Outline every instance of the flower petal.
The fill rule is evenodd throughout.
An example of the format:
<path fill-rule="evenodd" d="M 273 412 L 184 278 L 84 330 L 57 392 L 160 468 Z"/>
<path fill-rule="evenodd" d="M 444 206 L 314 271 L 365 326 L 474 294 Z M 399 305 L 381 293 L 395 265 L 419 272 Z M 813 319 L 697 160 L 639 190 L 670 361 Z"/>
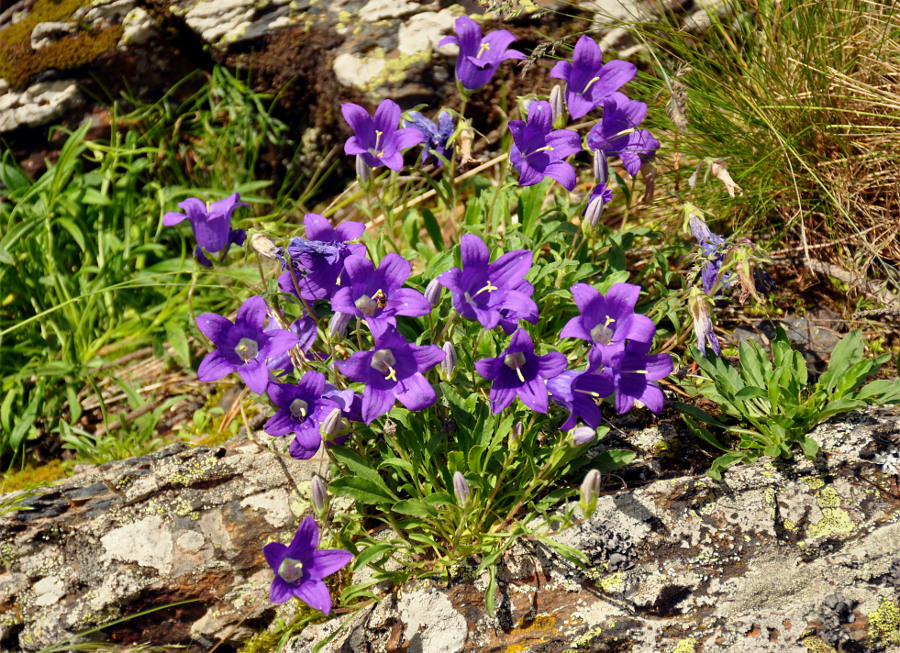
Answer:
<path fill-rule="evenodd" d="M 436 400 L 436 395 L 433 388 L 421 373 L 417 373 L 412 376 L 400 382 L 397 387 L 396 397 L 408 410 L 413 411 L 422 410 L 434 404 Z"/>
<path fill-rule="evenodd" d="M 380 145 L 382 149 L 387 149 L 385 140 L 390 139 L 397 129 L 401 119 L 402 111 L 397 103 L 389 99 L 385 99 L 379 105 L 376 110 L 373 120 L 373 124 L 376 134 L 380 131 L 382 141 Z"/>
<path fill-rule="evenodd" d="M 568 80 L 571 73 L 571 63 L 567 61 L 559 61 L 554 66 L 550 73 L 550 77 L 559 79 Z"/>
<path fill-rule="evenodd" d="M 346 121 L 354 131 L 360 147 L 366 150 L 369 144 L 374 145 L 375 137 L 375 128 L 371 117 L 366 109 L 354 103 L 344 103 L 341 107 L 341 111 Z"/>
<path fill-rule="evenodd" d="M 280 577 L 276 575 L 270 588 L 270 603 L 277 604 L 283 603 L 294 597 L 294 588 Z"/>
<path fill-rule="evenodd" d="M 289 557 L 295 559 L 309 559 L 312 552 L 318 546 L 319 540 L 319 530 L 315 519 L 311 516 L 307 516 L 300 524 L 290 545 L 288 546 L 285 557 Z"/>
<path fill-rule="evenodd" d="M 329 591 L 326 585 L 321 580 L 310 579 L 302 581 L 300 585 L 294 589 L 294 595 L 296 596 L 313 608 L 327 615 L 331 612 L 331 599 Z"/>
<path fill-rule="evenodd" d="M 289 411 L 281 409 L 275 415 L 268 420 L 264 426 L 264 431 L 269 435 L 276 437 L 282 437 L 294 431 L 294 424 Z"/>
<path fill-rule="evenodd" d="M 233 363 L 227 360 L 222 351 L 217 349 L 206 355 L 200 365 L 197 372 L 199 381 L 208 382 L 216 381 L 235 371 L 237 366 Z"/>
<path fill-rule="evenodd" d="M 175 212 L 167 212 L 163 217 L 163 222 L 164 226 L 173 226 L 178 224 L 184 220 L 188 218 L 188 216 L 184 214 Z"/>
<path fill-rule="evenodd" d="M 353 559 L 353 555 L 347 551 L 339 549 L 324 549 L 313 552 L 313 566 L 309 571 L 312 577 L 322 579 L 331 575 L 344 567 Z"/>
<path fill-rule="evenodd" d="M 423 373 L 429 370 L 441 362 L 446 358 L 446 354 L 443 349 L 435 345 L 426 345 L 424 346 L 410 345 L 416 364 L 418 371 Z"/>
<path fill-rule="evenodd" d="M 277 573 L 278 569 L 287 555 L 287 546 L 278 542 L 273 542 L 264 546 L 263 549 L 265 558 L 270 567 Z"/>
<path fill-rule="evenodd" d="M 517 395 L 516 388 L 501 388 L 495 382 L 490 391 L 490 399 L 492 414 L 499 414 L 503 410 L 513 403 Z"/>
<path fill-rule="evenodd" d="M 224 317 L 217 314 L 209 313 L 204 313 L 197 317 L 196 323 L 199 330 L 218 347 L 225 347 L 229 345 L 228 337 L 234 325 L 231 321 Z"/>
<path fill-rule="evenodd" d="M 501 289 L 511 289 L 522 281 L 531 268 L 534 254 L 531 250 L 522 249 L 509 252 L 504 254 L 488 266 L 488 275 L 491 282 Z"/>
<path fill-rule="evenodd" d="M 576 177 L 574 169 L 571 165 L 562 161 L 549 164 L 544 170 L 544 175 L 548 176 L 556 180 L 565 188 L 570 191 L 574 189 L 576 181 Z"/>
<path fill-rule="evenodd" d="M 260 296 L 253 296 L 243 303 L 238 310 L 235 321 L 235 325 L 247 330 L 257 332 L 262 332 L 267 314 L 267 306 L 265 300 Z"/>
<path fill-rule="evenodd" d="M 549 408 L 548 393 L 546 385 L 543 379 L 537 377 L 518 388 L 518 395 L 522 402 L 534 410 L 538 412 L 546 414 Z"/>
<path fill-rule="evenodd" d="M 262 360 L 254 359 L 237 368 L 239 375 L 250 390 L 257 394 L 261 395 L 265 394 L 269 381 L 269 372 Z"/>
<path fill-rule="evenodd" d="M 377 418 L 387 413 L 393 407 L 395 400 L 395 394 L 390 390 L 378 390 L 367 384 L 363 394 L 362 411 L 363 421 L 368 425 Z"/>

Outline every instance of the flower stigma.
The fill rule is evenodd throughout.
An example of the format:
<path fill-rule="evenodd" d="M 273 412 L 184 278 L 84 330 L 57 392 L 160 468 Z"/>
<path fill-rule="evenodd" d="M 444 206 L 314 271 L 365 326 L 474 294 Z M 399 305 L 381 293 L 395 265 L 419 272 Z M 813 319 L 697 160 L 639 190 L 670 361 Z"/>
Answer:
<path fill-rule="evenodd" d="M 584 93 L 586 93 L 593 83 L 594 83 L 600 80 L 599 76 L 595 76 L 587 83 L 582 91 L 577 94 L 582 97 Z"/>
<path fill-rule="evenodd" d="M 490 49 L 490 44 L 486 42 L 483 42 L 480 47 L 478 54 L 477 53 L 476 58 L 480 58 L 484 52 Z"/>
<path fill-rule="evenodd" d="M 290 405 L 290 411 L 292 415 L 296 418 L 305 418 L 307 414 L 308 404 L 307 402 L 301 399 L 297 398 Z"/>
<path fill-rule="evenodd" d="M 396 364 L 396 360 L 391 350 L 387 349 L 382 349 L 375 352 L 372 358 L 371 367 L 383 373 L 387 379 L 397 382 L 396 370 L 392 367 Z"/>
<path fill-rule="evenodd" d="M 289 558 L 285 558 L 278 569 L 278 575 L 286 581 L 293 584 L 298 584 L 302 577 L 303 573 L 303 563 L 299 560 Z"/>
<path fill-rule="evenodd" d="M 525 380 L 521 368 L 525 366 L 526 362 L 525 354 L 522 352 L 514 352 L 506 355 L 504 358 L 504 364 L 510 368 L 515 370 L 520 381 L 524 384 Z"/>
<path fill-rule="evenodd" d="M 243 337 L 240 340 L 234 351 L 245 363 L 257 357 L 258 353 L 258 345 L 256 341 L 250 338 Z"/>
<path fill-rule="evenodd" d="M 611 344 L 614 333 L 614 331 L 608 326 L 616 320 L 608 316 L 606 318 L 606 323 L 602 325 L 599 324 L 590 331 L 591 338 L 599 344 L 607 345 Z"/>

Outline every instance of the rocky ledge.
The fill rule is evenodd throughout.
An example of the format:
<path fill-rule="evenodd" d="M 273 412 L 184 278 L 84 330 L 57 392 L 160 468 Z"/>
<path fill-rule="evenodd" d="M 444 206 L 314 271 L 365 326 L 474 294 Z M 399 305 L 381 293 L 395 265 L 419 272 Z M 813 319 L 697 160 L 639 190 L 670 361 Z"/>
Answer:
<path fill-rule="evenodd" d="M 642 460 L 649 478 L 641 486 L 604 492 L 593 518 L 552 537 L 587 554 L 587 569 L 572 565 L 539 540 L 521 540 L 501 562 L 495 615 L 483 608 L 487 579 L 462 572 L 450 582 L 419 581 L 394 590 L 358 612 L 308 628 L 282 650 L 298 653 L 335 634 L 322 651 L 695 651 L 900 651 L 900 490 L 895 457 L 900 446 L 900 408 L 884 407 L 854 413 L 820 426 L 813 434 L 824 451 L 815 461 L 765 462 L 728 471 L 722 483 L 700 475 L 654 481 L 652 454 Z M 217 448 L 174 446 L 156 454 L 109 464 L 59 485 L 42 489 L 0 519 L 0 647 L 4 650 L 35 650 L 61 642 L 82 631 L 108 623 L 102 634 L 121 644 L 184 645 L 200 652 L 223 640 L 223 650 L 234 650 L 249 636 L 289 616 L 290 605 L 275 609 L 266 599 L 272 574 L 261 555 L 264 542 L 289 539 L 308 506 L 308 478 L 322 463 L 285 460 L 242 438 Z M 624 434 L 635 444 L 652 450 L 672 434 L 657 427 Z"/>

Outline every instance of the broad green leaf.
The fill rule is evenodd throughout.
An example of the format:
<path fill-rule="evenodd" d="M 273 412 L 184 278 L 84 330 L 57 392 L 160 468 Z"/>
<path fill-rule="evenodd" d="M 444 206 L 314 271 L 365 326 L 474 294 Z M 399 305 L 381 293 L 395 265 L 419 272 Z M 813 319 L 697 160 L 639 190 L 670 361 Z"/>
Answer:
<path fill-rule="evenodd" d="M 819 379 L 819 384 L 830 392 L 834 390 L 846 371 L 862 359 L 864 351 L 860 330 L 856 329 L 846 335 L 838 344 L 832 353 L 826 370 Z"/>
<path fill-rule="evenodd" d="M 683 413 L 682 418 L 692 431 L 701 439 L 716 448 L 723 451 L 728 451 L 711 432 L 704 427 L 696 423 L 692 418 Z"/>
<path fill-rule="evenodd" d="M 393 505 L 392 510 L 397 513 L 425 519 L 434 518 L 438 517 L 438 510 L 427 502 L 416 500 L 403 500 L 397 502 Z"/>
<path fill-rule="evenodd" d="M 392 505 L 397 501 L 397 497 L 384 492 L 384 488 L 363 478 L 349 476 L 332 481 L 328 487 L 329 491 L 336 495 L 348 497 L 366 504 L 375 505 Z"/>
<path fill-rule="evenodd" d="M 604 452 L 595 458 L 595 464 L 601 473 L 610 473 L 627 465 L 636 457 L 636 453 L 630 450 L 618 449 L 615 449 Z"/>
<path fill-rule="evenodd" d="M 394 543 L 386 542 L 375 544 L 366 548 L 357 555 L 352 569 L 356 571 L 367 565 L 371 562 L 382 557 L 384 555 L 393 552 L 396 548 Z"/>
<path fill-rule="evenodd" d="M 387 457 L 380 462 L 377 469 L 383 469 L 387 468 L 392 469 L 401 469 L 411 474 L 415 472 L 413 465 L 408 462 L 396 457 Z"/>
<path fill-rule="evenodd" d="M 443 251 L 445 247 L 440 227 L 433 213 L 428 208 L 422 208 L 422 216 L 425 228 L 437 251 Z"/>

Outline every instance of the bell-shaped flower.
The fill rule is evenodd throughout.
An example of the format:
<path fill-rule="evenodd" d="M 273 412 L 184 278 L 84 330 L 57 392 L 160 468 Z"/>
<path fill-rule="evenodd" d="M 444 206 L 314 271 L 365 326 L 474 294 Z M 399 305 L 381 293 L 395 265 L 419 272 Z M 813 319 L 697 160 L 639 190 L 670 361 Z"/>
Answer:
<path fill-rule="evenodd" d="M 553 120 L 552 109 L 548 101 L 533 101 L 529 108 L 527 122 L 519 120 L 509 121 L 509 127 L 515 143 L 510 152 L 510 162 L 520 174 L 519 186 L 527 186 L 537 184 L 546 176 L 553 178 L 570 191 L 574 188 L 576 180 L 574 168 L 563 159 L 582 150 L 581 140 L 577 132 L 565 129 L 553 130 Z"/>
<path fill-rule="evenodd" d="M 648 316 L 633 313 L 641 290 L 640 286 L 624 283 L 613 284 L 605 296 L 588 284 L 578 283 L 571 288 L 575 302 L 581 314 L 569 320 L 560 333 L 560 338 L 579 338 L 592 344 L 589 356 L 590 367 L 595 368 L 604 362 L 604 354 L 613 352 L 628 340 L 651 343 L 656 331 L 656 326 Z"/>
<path fill-rule="evenodd" d="M 647 115 L 647 107 L 645 103 L 628 99 L 624 94 L 617 92 L 603 100 L 603 113 L 601 121 L 592 128 L 587 137 L 588 147 L 593 151 L 601 151 L 607 156 L 619 156 L 627 172 L 635 176 L 640 169 L 642 161 L 653 158 L 661 143 L 646 130 L 636 129 Z"/>
<path fill-rule="evenodd" d="M 305 355 L 317 339 L 317 329 L 315 321 L 310 316 L 304 315 L 290 324 L 288 330 L 298 337 L 297 345 Z M 284 373 L 291 373 L 295 369 L 290 350 L 268 358 L 266 362 L 268 369 L 273 372 L 283 369 Z M 280 329 L 276 320 L 270 320 L 265 331 L 274 331 Z"/>
<path fill-rule="evenodd" d="M 615 389 L 611 376 L 605 372 L 589 371 L 578 372 L 570 370 L 566 370 L 547 382 L 547 387 L 554 402 L 570 411 L 570 417 L 560 426 L 560 430 L 566 431 L 575 427 L 579 419 L 596 430 L 601 421 L 600 401 L 613 394 Z"/>
<path fill-rule="evenodd" d="M 332 299 L 332 309 L 337 312 L 358 317 L 367 321 L 370 329 L 375 336 L 388 325 L 396 325 L 395 315 L 420 316 L 429 314 L 432 308 L 426 297 L 416 290 L 402 287 L 411 272 L 411 263 L 396 253 L 389 253 L 382 260 L 377 270 L 369 259 L 362 256 L 349 256 L 345 262 L 346 278 Z"/>
<path fill-rule="evenodd" d="M 582 35 L 575 45 L 572 62 L 561 61 L 556 64 L 550 73 L 551 77 L 566 80 L 566 100 L 571 118 L 579 119 L 600 105 L 603 101 L 636 76 L 637 69 L 634 64 L 620 60 L 613 60 L 604 65 L 602 51 L 598 44 L 587 35 Z"/>
<path fill-rule="evenodd" d="M 283 353 L 299 343 L 299 338 L 293 333 L 279 329 L 269 330 L 264 329 L 267 312 L 265 300 L 258 295 L 248 299 L 239 309 L 234 323 L 222 316 L 210 313 L 201 314 L 197 319 L 197 328 L 219 348 L 206 355 L 198 368 L 198 378 L 203 382 L 217 381 L 235 370 L 251 390 L 260 395 L 265 393 L 269 380 L 269 373 L 266 363 L 267 359 Z"/>
<path fill-rule="evenodd" d="M 313 457 L 321 446 L 321 425 L 333 409 L 340 409 L 336 403 L 322 396 L 325 390 L 325 376 L 320 372 L 312 370 L 306 372 L 297 384 L 277 383 L 269 384 L 267 394 L 279 411 L 265 423 L 264 431 L 270 435 L 280 437 L 294 432 L 295 438 L 288 449 L 292 457 L 303 460 Z"/>
<path fill-rule="evenodd" d="M 203 251 L 213 254 L 221 252 L 220 262 L 224 259 L 232 244 L 243 245 L 246 235 L 243 229 L 233 230 L 230 225 L 232 213 L 237 206 L 250 206 L 239 200 L 239 193 L 235 194 L 211 204 L 196 198 L 190 198 L 178 204 L 186 213 L 168 212 L 163 217 L 163 225 L 174 226 L 186 219 L 189 220 L 197 242 L 194 253 L 199 263 L 205 267 L 212 267 L 212 263 Z"/>
<path fill-rule="evenodd" d="M 443 111 L 438 115 L 436 123 L 428 119 L 418 111 L 409 111 L 407 125 L 422 132 L 425 138 L 421 162 L 423 166 L 429 159 L 434 158 L 438 167 L 442 165 L 441 158 L 433 155 L 436 154 L 447 159 L 447 143 L 454 130 L 454 124 L 452 116 L 449 112 Z"/>
<path fill-rule="evenodd" d="M 392 326 L 388 326 L 376 336 L 373 350 L 356 352 L 347 360 L 337 362 L 338 369 L 351 380 L 365 383 L 362 399 L 362 419 L 367 424 L 387 413 L 397 399 L 410 411 L 422 410 L 434 404 L 436 400 L 435 391 L 422 374 L 441 362 L 446 354 L 436 345 L 420 346 L 408 343 Z"/>
<path fill-rule="evenodd" d="M 531 268 L 533 253 L 529 250 L 517 250 L 504 254 L 493 263 L 489 263 L 490 253 L 486 244 L 475 235 L 467 234 L 461 237 L 460 252 L 463 267 L 449 270 L 437 277 L 441 284 L 452 292 L 453 306 L 457 313 L 467 319 L 477 319 L 486 330 L 495 328 L 502 320 L 522 319 L 535 324 L 538 318 L 537 306 L 531 298 L 534 287 L 523 279 Z M 507 312 L 501 315 L 501 308 Z"/>
<path fill-rule="evenodd" d="M 464 89 L 472 91 L 482 87 L 490 81 L 502 61 L 512 59 L 523 60 L 527 58 L 522 52 L 507 49 L 516 39 L 508 30 L 495 30 L 482 37 L 481 27 L 473 20 L 465 15 L 455 20 L 457 36 L 446 36 L 439 42 L 438 47 L 450 44 L 459 45 L 459 52 L 455 68 L 457 79 Z"/>
<path fill-rule="evenodd" d="M 278 279 L 279 287 L 282 291 L 296 296 L 298 287 L 301 298 L 308 301 L 330 298 L 337 289 L 346 258 L 352 255 L 366 255 L 365 245 L 350 242 L 360 237 L 366 228 L 364 224 L 353 221 L 346 221 L 335 227 L 321 215 L 310 213 L 305 215 L 304 220 L 306 238 L 295 237 L 288 246 L 287 251 L 294 265 L 294 275 L 289 271 L 282 274 Z M 296 277 L 297 287 L 293 284 Z"/>
<path fill-rule="evenodd" d="M 603 356 L 606 358 L 604 371 L 611 375 L 616 392 L 616 408 L 619 415 L 630 411 L 636 400 L 641 402 L 650 410 L 655 413 L 661 412 L 665 398 L 660 388 L 653 382 L 662 379 L 671 374 L 673 367 L 671 354 L 647 355 L 651 342 L 628 341 L 627 345 L 620 345 L 614 353 Z"/>
<path fill-rule="evenodd" d="M 524 329 L 519 329 L 513 335 L 509 346 L 499 357 L 481 359 L 475 362 L 475 369 L 483 378 L 493 381 L 490 393 L 492 413 L 497 414 L 514 402 L 517 396 L 528 406 L 538 412 L 547 413 L 549 406 L 546 381 L 555 377 L 564 371 L 567 363 L 565 356 L 558 352 L 551 352 L 542 356 L 536 355 L 531 337 Z"/>
<path fill-rule="evenodd" d="M 425 135 L 417 129 L 410 127 L 398 129 L 402 113 L 400 108 L 393 100 L 386 99 L 378 106 L 373 119 L 363 107 L 352 103 L 344 103 L 340 109 L 345 119 L 356 134 L 346 141 L 344 150 L 347 155 L 357 155 L 370 167 L 386 166 L 392 170 L 399 171 L 403 165 L 403 157 L 401 152 L 425 140 Z"/>
<path fill-rule="evenodd" d="M 272 603 L 282 603 L 293 597 L 297 597 L 311 607 L 327 615 L 331 612 L 331 598 L 330 593 L 323 579 L 346 566 L 353 558 L 351 553 L 340 549 L 324 550 L 317 550 L 319 539 L 319 529 L 313 517 L 308 516 L 301 523 L 290 546 L 275 541 L 264 546 L 264 554 L 267 562 L 276 574 L 270 589 L 270 599 Z"/>

